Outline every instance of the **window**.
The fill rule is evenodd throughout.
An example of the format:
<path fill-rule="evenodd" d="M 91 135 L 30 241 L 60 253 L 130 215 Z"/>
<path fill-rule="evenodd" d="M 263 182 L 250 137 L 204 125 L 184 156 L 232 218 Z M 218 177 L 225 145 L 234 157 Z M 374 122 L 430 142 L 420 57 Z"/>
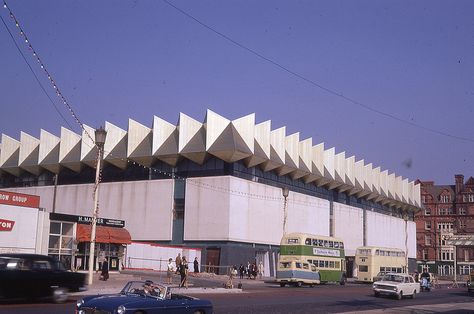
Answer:
<path fill-rule="evenodd" d="M 439 215 L 446 215 L 447 214 L 447 210 L 444 208 L 439 208 Z"/>
<path fill-rule="evenodd" d="M 297 244 L 299 243 L 299 239 L 296 238 L 296 239 L 291 238 L 287 240 L 287 243 L 290 244 Z"/>
<path fill-rule="evenodd" d="M 443 261 L 453 261 L 454 259 L 454 254 L 453 250 L 449 249 L 441 249 L 439 252 L 439 259 Z"/>
<path fill-rule="evenodd" d="M 312 243 L 311 239 L 310 238 L 306 238 L 305 243 L 305 245 L 311 245 Z"/>
<path fill-rule="evenodd" d="M 431 215 L 431 209 L 429 208 L 425 208 L 425 215 Z"/>
<path fill-rule="evenodd" d="M 449 233 L 453 231 L 453 223 L 438 223 L 438 230 L 445 233 Z"/>
<path fill-rule="evenodd" d="M 368 272 L 368 266 L 366 265 L 359 265 L 359 271 L 362 272 Z"/>
<path fill-rule="evenodd" d="M 461 215 L 466 215 L 466 211 L 465 208 L 459 208 L 458 210 L 458 214 Z"/>
<path fill-rule="evenodd" d="M 425 221 L 425 230 L 431 230 L 431 221 Z"/>
<path fill-rule="evenodd" d="M 428 251 L 425 249 L 423 249 L 422 252 L 422 256 L 423 260 L 428 260 Z"/>
<path fill-rule="evenodd" d="M 463 202 L 474 202 L 474 194 L 464 194 L 463 197 Z"/>
<path fill-rule="evenodd" d="M 464 261 L 467 261 L 465 262 L 469 261 L 469 251 L 468 249 L 464 249 Z"/>
<path fill-rule="evenodd" d="M 449 203 L 450 201 L 450 195 L 441 195 L 440 197 L 440 201 L 443 203 Z"/>
<path fill-rule="evenodd" d="M 429 235 L 425 235 L 425 245 L 431 245 L 431 236 Z"/>
<path fill-rule="evenodd" d="M 459 220 L 459 228 L 461 229 L 465 229 L 466 227 L 466 221 L 464 220 Z"/>
<path fill-rule="evenodd" d="M 452 215 L 453 213 L 453 208 L 452 207 L 447 209 L 447 213 L 448 215 Z"/>

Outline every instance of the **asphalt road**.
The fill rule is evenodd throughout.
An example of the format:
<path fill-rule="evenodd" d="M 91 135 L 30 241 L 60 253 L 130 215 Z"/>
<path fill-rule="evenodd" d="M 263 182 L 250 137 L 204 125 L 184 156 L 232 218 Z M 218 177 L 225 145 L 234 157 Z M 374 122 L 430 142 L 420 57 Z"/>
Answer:
<path fill-rule="evenodd" d="M 420 311 L 424 313 L 473 313 L 473 310 L 463 310 L 463 306 L 473 304 L 474 298 L 468 295 L 465 288 L 458 288 L 454 289 L 442 288 L 418 294 L 416 299 L 404 299 L 399 301 L 393 298 L 377 298 L 373 296 L 370 285 L 354 284 L 349 284 L 345 286 L 333 285 L 322 285 L 311 288 L 307 287 L 298 288 L 292 287 L 279 288 L 279 286 L 266 284 L 262 282 L 252 282 L 243 280 L 243 293 L 207 294 L 200 294 L 196 297 L 212 300 L 216 314 L 261 313 L 334 313 L 366 311 L 375 310 L 370 313 L 416 313 Z M 0 305 L 0 313 L 16 313 L 20 314 L 29 313 L 74 313 L 75 299 L 65 304 L 34 303 L 36 304 L 21 303 L 5 304 Z M 432 309 L 428 311 L 427 306 Z"/>

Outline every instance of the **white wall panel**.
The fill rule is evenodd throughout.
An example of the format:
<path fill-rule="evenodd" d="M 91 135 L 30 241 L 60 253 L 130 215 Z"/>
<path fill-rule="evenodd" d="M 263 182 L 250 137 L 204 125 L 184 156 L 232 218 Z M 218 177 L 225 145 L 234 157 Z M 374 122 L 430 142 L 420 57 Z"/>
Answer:
<path fill-rule="evenodd" d="M 13 228 L 9 231 L 1 231 L 0 242 L 0 253 L 9 253 L 13 252 L 24 253 L 35 253 L 36 251 L 37 234 L 38 214 L 38 209 L 16 206 L 0 204 L 0 218 L 13 222 Z"/>
<path fill-rule="evenodd" d="M 397 248 L 405 251 L 405 221 L 400 218 L 389 216 L 375 212 L 367 211 L 367 246 L 380 246 L 392 248 Z M 416 258 L 416 226 L 414 222 L 408 222 L 408 258 Z"/>
<path fill-rule="evenodd" d="M 362 209 L 357 208 L 340 203 L 334 202 L 333 205 L 335 222 L 334 223 L 334 236 L 338 237 L 343 239 L 345 247 L 345 254 L 349 256 L 354 256 L 356 248 L 363 245 L 363 218 Z"/>

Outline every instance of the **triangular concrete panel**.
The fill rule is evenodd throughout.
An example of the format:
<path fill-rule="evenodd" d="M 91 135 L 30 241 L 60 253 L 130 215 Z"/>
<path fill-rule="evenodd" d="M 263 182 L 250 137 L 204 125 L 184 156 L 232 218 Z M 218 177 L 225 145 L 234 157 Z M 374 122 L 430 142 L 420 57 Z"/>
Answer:
<path fill-rule="evenodd" d="M 364 160 L 360 160 L 354 163 L 354 171 L 355 187 L 359 189 L 365 189 L 365 169 Z"/>
<path fill-rule="evenodd" d="M 346 184 L 352 186 L 350 187 L 355 187 L 356 183 L 355 182 L 355 156 L 351 156 L 347 158 L 346 157 L 345 164 L 346 162 L 345 167 L 346 171 L 345 174 L 345 182 Z"/>
<path fill-rule="evenodd" d="M 225 161 L 231 163 L 245 158 L 253 154 L 252 153 L 242 138 L 233 125 L 229 124 L 219 137 L 208 150 L 208 152 Z"/>
<path fill-rule="evenodd" d="M 19 166 L 19 160 L 20 142 L 12 138 L 5 134 L 2 134 L 2 148 L 0 156 L 0 167 L 5 171 L 15 176 L 19 176 L 21 172 Z"/>
<path fill-rule="evenodd" d="M 254 154 L 251 156 L 245 159 L 246 166 L 250 168 L 263 163 L 270 159 L 270 143 L 271 125 L 271 121 L 269 120 L 264 122 L 257 124 L 254 129 L 255 134 L 254 137 Z"/>
<path fill-rule="evenodd" d="M 39 175 L 41 170 L 38 165 L 39 149 L 40 140 L 22 131 L 20 135 L 20 144 L 19 159 L 19 163 L 20 167 L 30 173 L 35 175 Z"/>
<path fill-rule="evenodd" d="M 279 167 L 276 171 L 278 175 L 282 176 L 299 169 L 299 133 L 295 133 L 285 137 L 285 162 L 283 166 Z"/>
<path fill-rule="evenodd" d="M 285 164 L 285 157 L 286 151 L 285 153 L 286 131 L 286 127 L 281 127 L 281 128 L 271 131 L 270 136 L 270 159 L 261 166 L 264 171 L 269 171 L 281 166 Z"/>
<path fill-rule="evenodd" d="M 342 184 L 345 184 L 346 169 L 346 165 L 345 152 L 341 152 L 335 155 L 335 172 L 336 178 L 335 176 L 336 181 L 337 181 Z"/>
<path fill-rule="evenodd" d="M 253 154 L 254 153 L 255 123 L 255 113 L 248 115 L 232 121 L 231 123 L 243 141 L 244 145 L 241 146 L 244 151 L 249 151 Z"/>
<path fill-rule="evenodd" d="M 81 136 L 68 129 L 61 127 L 61 137 L 59 155 L 59 160 L 60 164 L 76 172 L 80 172 L 81 168 L 82 168 L 80 160 L 81 154 Z"/>
<path fill-rule="evenodd" d="M 128 159 L 133 160 L 138 163 L 148 167 L 152 165 L 154 159 L 152 156 L 152 133 L 151 129 L 143 125 L 132 119 L 129 119 L 128 130 L 128 136 L 127 155 Z"/>
<path fill-rule="evenodd" d="M 95 129 L 83 123 L 83 127 L 81 141 L 81 162 L 95 169 L 97 162 L 97 158 L 98 150 L 95 144 Z M 107 142 L 107 136 L 106 139 Z"/>
<path fill-rule="evenodd" d="M 156 116 L 155 115 L 153 125 L 153 147 L 152 151 L 154 156 L 172 166 L 176 166 L 179 159 L 178 150 L 179 139 L 178 128 L 174 125 Z"/>
<path fill-rule="evenodd" d="M 40 135 L 40 142 L 39 149 L 38 164 L 42 167 L 53 173 L 58 174 L 60 170 L 59 162 L 60 138 L 42 129 L 41 128 Z"/>
<path fill-rule="evenodd" d="M 106 140 L 104 146 L 104 160 L 111 164 L 120 169 L 127 169 L 127 149 L 128 135 L 126 131 L 111 123 L 106 121 L 105 124 L 105 129 L 107 132 Z"/>
<path fill-rule="evenodd" d="M 223 117 L 208 109 L 206 115 L 205 121 L 206 127 L 206 151 L 209 151 L 211 147 L 224 131 L 230 124 L 230 120 Z"/>
<path fill-rule="evenodd" d="M 202 165 L 207 158 L 206 147 L 206 132 L 203 124 L 180 112 L 179 125 L 179 144 L 178 146 L 179 152 L 182 156 L 195 162 Z"/>

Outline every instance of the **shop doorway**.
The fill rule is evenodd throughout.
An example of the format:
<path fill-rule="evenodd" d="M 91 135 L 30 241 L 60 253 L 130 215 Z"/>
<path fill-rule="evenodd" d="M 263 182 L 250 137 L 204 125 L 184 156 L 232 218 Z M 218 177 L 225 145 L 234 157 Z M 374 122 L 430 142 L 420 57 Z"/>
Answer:
<path fill-rule="evenodd" d="M 206 271 L 210 273 L 212 273 L 219 274 L 220 256 L 220 248 L 207 248 L 206 251 Z"/>

